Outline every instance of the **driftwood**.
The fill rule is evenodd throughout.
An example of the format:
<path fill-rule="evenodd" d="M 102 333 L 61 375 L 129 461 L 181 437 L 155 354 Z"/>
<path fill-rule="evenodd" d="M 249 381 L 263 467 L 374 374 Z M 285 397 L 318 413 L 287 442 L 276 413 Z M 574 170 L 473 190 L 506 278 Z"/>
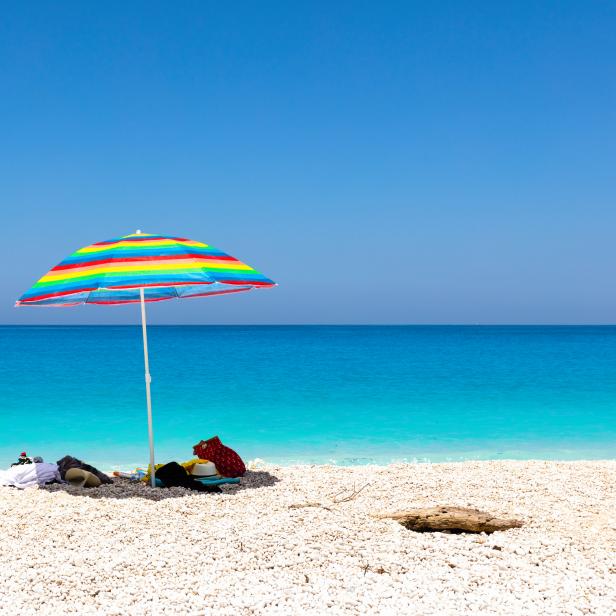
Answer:
<path fill-rule="evenodd" d="M 395 520 L 406 528 L 418 532 L 472 533 L 478 533 L 482 532 L 489 533 L 520 527 L 524 524 L 521 520 L 496 518 L 490 514 L 475 509 L 449 506 L 439 506 L 430 508 L 416 509 L 388 514 L 381 514 L 375 517 Z"/>

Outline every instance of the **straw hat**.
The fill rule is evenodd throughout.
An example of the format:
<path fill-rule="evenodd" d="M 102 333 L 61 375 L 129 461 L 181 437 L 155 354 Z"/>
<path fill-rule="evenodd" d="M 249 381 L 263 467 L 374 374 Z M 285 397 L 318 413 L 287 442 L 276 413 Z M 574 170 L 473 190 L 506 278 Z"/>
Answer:
<path fill-rule="evenodd" d="M 101 481 L 97 476 L 90 472 L 79 468 L 70 468 L 65 475 L 65 480 L 75 487 L 98 487 L 101 485 Z"/>
<path fill-rule="evenodd" d="M 208 477 L 217 475 L 218 473 L 214 463 L 207 461 L 209 462 L 195 464 L 191 472 L 192 475 L 198 477 Z"/>

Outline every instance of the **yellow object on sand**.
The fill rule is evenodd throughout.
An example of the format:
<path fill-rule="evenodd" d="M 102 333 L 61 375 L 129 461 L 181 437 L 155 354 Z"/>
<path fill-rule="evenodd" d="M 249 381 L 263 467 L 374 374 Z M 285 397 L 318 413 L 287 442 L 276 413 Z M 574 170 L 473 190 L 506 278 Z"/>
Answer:
<path fill-rule="evenodd" d="M 208 462 L 208 460 L 198 459 L 200 458 L 196 458 L 180 463 L 181 466 L 186 469 L 187 472 L 190 473 L 196 464 L 203 464 Z M 147 473 L 141 480 L 145 482 L 150 482 L 151 465 L 148 465 Z M 156 464 L 155 469 L 157 470 L 166 464 Z"/>
<path fill-rule="evenodd" d="M 186 469 L 188 473 L 191 473 L 193 469 L 196 464 L 203 464 L 208 462 L 208 460 L 207 460 L 196 458 L 193 459 L 179 464 Z"/>
<path fill-rule="evenodd" d="M 152 466 L 148 464 L 147 473 L 141 480 L 141 481 L 148 482 L 150 481 L 151 467 Z M 157 470 L 163 466 L 165 465 L 163 464 L 157 464 L 156 463 L 155 468 Z"/>

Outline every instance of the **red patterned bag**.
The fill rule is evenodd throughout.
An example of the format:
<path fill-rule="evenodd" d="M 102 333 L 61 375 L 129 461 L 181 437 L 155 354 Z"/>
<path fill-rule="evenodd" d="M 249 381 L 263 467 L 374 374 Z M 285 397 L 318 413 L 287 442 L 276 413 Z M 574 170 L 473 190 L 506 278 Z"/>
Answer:
<path fill-rule="evenodd" d="M 223 444 L 217 435 L 207 440 L 203 440 L 193 447 L 193 453 L 200 459 L 204 459 L 214 463 L 219 474 L 225 477 L 239 477 L 244 475 L 246 471 L 246 467 L 240 456 L 232 449 Z"/>

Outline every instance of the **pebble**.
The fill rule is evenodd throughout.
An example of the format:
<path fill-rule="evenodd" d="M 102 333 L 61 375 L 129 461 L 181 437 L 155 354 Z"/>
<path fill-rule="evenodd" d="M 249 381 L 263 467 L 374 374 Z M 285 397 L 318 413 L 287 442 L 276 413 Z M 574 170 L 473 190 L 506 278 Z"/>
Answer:
<path fill-rule="evenodd" d="M 258 461 L 238 486 L 224 486 L 222 494 L 199 494 L 179 488 L 154 490 L 122 480 L 92 490 L 61 486 L 22 490 L 0 487 L 0 615 L 7 616 L 74 614 L 132 615 L 341 614 L 413 614 L 448 616 L 462 614 L 613 614 L 616 603 L 616 533 L 614 529 L 616 461 L 570 462 L 502 461 L 350 467 L 314 466 L 277 467 Z M 440 504 L 475 507 L 503 517 L 520 517 L 526 522 L 522 528 L 485 536 L 412 533 L 393 521 L 375 519 L 372 514 Z"/>

